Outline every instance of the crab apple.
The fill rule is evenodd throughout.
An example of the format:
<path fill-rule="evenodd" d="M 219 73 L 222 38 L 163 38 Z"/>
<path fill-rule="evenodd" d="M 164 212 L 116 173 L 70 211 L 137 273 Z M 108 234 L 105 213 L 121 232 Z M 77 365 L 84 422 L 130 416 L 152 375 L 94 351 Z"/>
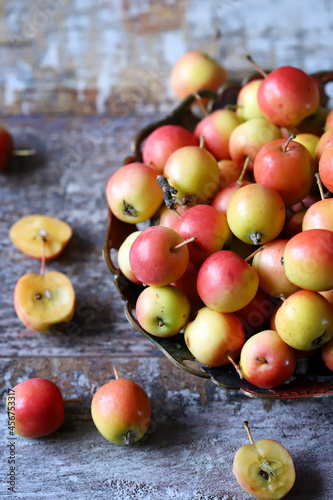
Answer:
<path fill-rule="evenodd" d="M 190 303 L 184 292 L 172 285 L 167 285 L 162 287 L 150 286 L 144 289 L 140 294 L 136 303 L 136 313 L 138 321 L 145 330 L 152 335 L 163 338 L 174 336 L 185 326 L 190 314 Z"/>
<path fill-rule="evenodd" d="M 4 127 L 0 126 L 0 171 L 4 169 L 8 163 L 12 156 L 14 151 L 14 142 L 12 136 Z"/>
<path fill-rule="evenodd" d="M 260 251 L 255 254 L 252 260 L 252 267 L 257 271 L 259 278 L 259 285 L 261 289 L 271 296 L 278 298 L 282 295 L 286 297 L 297 291 L 299 288 L 287 279 L 283 263 L 284 250 L 288 242 L 288 239 L 277 239 L 265 244 Z"/>
<path fill-rule="evenodd" d="M 91 413 L 94 424 L 105 439 L 115 444 L 122 445 L 130 445 L 142 438 L 147 431 L 151 420 L 151 406 L 149 397 L 142 387 L 132 380 L 116 378 L 100 387 L 96 392 L 93 397 L 91 405 Z"/>
<path fill-rule="evenodd" d="M 147 220 L 152 217 L 163 202 L 163 194 L 156 180 L 156 172 L 152 169 L 140 162 L 134 162 L 126 165 L 115 172 L 110 178 L 107 184 L 106 191 L 107 201 L 111 211 L 116 217 L 122 221 L 133 224 L 139 223 Z"/>
<path fill-rule="evenodd" d="M 333 288 L 333 232 L 325 229 L 310 229 L 301 232 L 292 237 L 288 242 L 285 248 L 284 255 L 284 264 L 286 276 L 291 282 L 300 287 L 308 290 L 319 291 L 329 290 Z"/>
<path fill-rule="evenodd" d="M 306 208 L 303 209 L 293 214 L 290 218 L 286 223 L 283 232 L 283 234 L 286 239 L 290 239 L 291 238 L 295 235 L 302 231 L 302 227 L 304 216 L 307 210 Z"/>
<path fill-rule="evenodd" d="M 306 147 L 309 152 L 314 160 L 315 160 L 315 155 L 316 147 L 320 138 L 319 136 L 311 133 L 300 133 L 302 134 L 297 134 L 293 141 L 301 144 L 305 147 Z"/>
<path fill-rule="evenodd" d="M 184 292 L 190 302 L 191 311 L 193 312 L 204 306 L 203 302 L 198 294 L 196 285 L 197 277 L 200 267 L 200 266 L 193 263 L 189 262 L 186 270 L 184 274 L 179 279 L 171 284 L 175 286 Z"/>
<path fill-rule="evenodd" d="M 320 178 L 322 182 L 326 187 L 329 191 L 333 192 L 333 144 L 332 144 L 326 148 L 322 154 L 319 161 L 319 172 Z"/>
<path fill-rule="evenodd" d="M 219 171 L 219 179 L 220 177 L 219 185 L 219 189 L 223 189 L 232 183 L 238 180 L 242 172 L 243 167 L 239 165 L 230 159 L 224 159 L 218 161 Z M 246 172 L 243 179 L 249 181 L 249 176 Z"/>
<path fill-rule="evenodd" d="M 184 240 L 178 233 L 171 229 L 161 226 L 153 226 L 143 230 L 135 240 L 131 246 L 129 256 L 130 265 L 135 275 L 140 282 L 149 285 L 162 286 L 170 284 L 180 278 L 186 270 L 189 260 L 189 254 L 187 245 L 183 244 Z"/>
<path fill-rule="evenodd" d="M 324 363 L 329 370 L 333 371 L 333 336 L 328 342 L 321 347 L 321 356 Z"/>
<path fill-rule="evenodd" d="M 178 149 L 185 146 L 198 146 L 200 141 L 189 131 L 183 127 L 176 125 L 163 125 L 158 127 L 152 132 L 148 136 L 143 145 L 142 152 L 143 163 L 152 167 L 160 174 L 162 174 L 166 161 L 171 154 Z"/>
<path fill-rule="evenodd" d="M 304 215 L 302 223 L 302 227 L 303 231 L 311 229 L 324 229 L 328 230 L 333 231 L 333 198 L 328 198 L 319 201 L 310 206 L 306 211 Z"/>
<path fill-rule="evenodd" d="M 251 336 L 245 343 L 241 351 L 239 367 L 242 376 L 252 384 L 262 388 L 273 388 L 287 381 L 292 375 L 296 368 L 296 358 L 294 350 L 289 345 L 284 342 L 276 331 L 270 330 L 265 330 Z"/>
<path fill-rule="evenodd" d="M 201 120 L 195 127 L 194 134 L 199 140 L 202 135 L 204 138 L 204 147 L 218 160 L 230 158 L 229 149 L 229 139 L 232 132 L 243 120 L 233 111 L 226 109 L 218 109 Z"/>
<path fill-rule="evenodd" d="M 324 297 L 317 292 L 309 290 L 299 290 L 287 298 L 281 305 L 277 311 L 275 317 L 275 323 L 276 329 L 282 340 L 292 347 L 299 350 L 309 351 L 313 350 L 329 341 L 333 335 L 333 308 Z"/>
<path fill-rule="evenodd" d="M 74 289 L 69 279 L 62 273 L 56 271 L 52 271 L 45 274 L 30 273 L 22 276 L 18 281 L 15 287 L 14 294 L 14 307 L 17 315 L 24 325 L 32 330 L 45 333 L 61 330 L 64 324 L 70 322 L 74 315 L 76 302 Z"/>
<path fill-rule="evenodd" d="M 203 89 L 209 89 L 216 92 L 220 86 L 227 81 L 227 73 L 224 67 L 216 60 L 207 54 L 200 51 L 189 51 L 180 58 L 173 67 L 171 73 L 171 87 L 175 94 L 180 99 L 184 99 L 196 91 Z"/>
<path fill-rule="evenodd" d="M 213 310 L 207 307 L 203 307 L 196 312 L 193 318 L 186 324 L 184 335 L 185 342 L 188 348 L 195 358 L 201 363 L 213 367 L 220 366 L 230 363 L 229 357 L 233 359 L 237 358 L 245 341 L 245 336 L 243 327 L 239 319 L 232 313 L 221 313 Z"/>
<path fill-rule="evenodd" d="M 258 291 L 259 280 L 257 272 L 239 256 L 234 252 L 227 250 L 222 250 L 214 253 L 205 260 L 199 271 L 197 279 L 197 287 L 198 293 L 205 305 L 216 311 L 226 313 L 238 311 L 247 305 L 254 297 Z"/>
<path fill-rule="evenodd" d="M 195 241 L 188 244 L 189 254 L 189 261 L 200 265 L 208 256 L 217 251 L 222 249 L 227 241 L 231 238 L 231 233 L 225 215 L 214 208 L 213 206 L 201 204 L 191 207 L 179 220 L 175 228 L 176 232 L 180 234 L 185 240 L 195 237 Z"/>
<path fill-rule="evenodd" d="M 249 304 L 235 313 L 242 323 L 246 333 L 246 335 L 251 335 L 256 332 L 263 329 L 270 319 L 274 309 L 274 303 L 271 297 L 260 288 L 259 287 L 255 296 Z"/>
<path fill-rule="evenodd" d="M 243 165 L 247 156 L 251 159 L 246 170 L 251 171 L 253 167 L 253 162 L 258 151 L 266 144 L 282 137 L 281 133 L 278 127 L 265 118 L 254 118 L 244 122 L 236 127 L 231 134 L 229 142 L 229 146 L 230 156 L 232 160 L 241 165 Z"/>
<path fill-rule="evenodd" d="M 247 180 L 244 180 L 240 182 L 235 181 L 230 184 L 219 191 L 215 196 L 212 202 L 212 206 L 222 213 L 226 215 L 228 206 L 233 194 L 241 188 L 247 185 L 251 184 L 251 182 Z"/>
<path fill-rule="evenodd" d="M 178 191 L 176 196 L 179 200 L 184 197 L 193 198 L 199 202 L 204 202 L 213 196 L 218 188 L 219 182 L 219 168 L 216 160 L 213 155 L 203 148 L 194 146 L 189 146 L 178 149 L 168 159 L 165 165 L 164 174 L 168 179 L 169 183 Z"/>
<path fill-rule="evenodd" d="M 280 127 L 290 127 L 297 126 L 301 121 L 315 112 L 319 105 L 319 91 L 316 83 L 313 78 L 300 69 L 290 66 L 281 66 L 270 73 L 262 80 L 258 90 L 258 103 L 262 112 L 271 122 Z"/>
<path fill-rule="evenodd" d="M 291 132 L 297 135 L 301 134 L 306 133 L 314 134 L 320 137 L 325 129 L 325 122 L 327 114 L 327 110 L 323 105 L 319 105 L 314 113 L 307 117 L 303 120 L 295 127 L 290 127 L 287 129 L 285 129 L 287 138 Z"/>
<path fill-rule="evenodd" d="M 62 395 L 58 386 L 52 381 L 42 378 L 32 378 L 23 381 L 16 385 L 9 393 L 6 399 L 6 406 L 11 415 L 14 414 L 13 429 L 15 433 L 21 436 L 31 438 L 39 438 L 50 434 L 56 431 L 62 424 L 64 420 L 64 404 Z"/>
<path fill-rule="evenodd" d="M 156 214 L 156 224 L 173 229 L 175 228 L 179 221 L 181 216 L 182 216 L 189 210 L 190 206 L 188 205 L 178 205 L 178 203 L 176 207 L 177 211 L 170 209 L 165 205 L 163 205 Z M 155 221 L 155 216 L 154 219 Z"/>
<path fill-rule="evenodd" d="M 263 116 L 259 106 L 257 97 L 258 89 L 261 83 L 261 79 L 256 79 L 250 81 L 244 85 L 243 85 L 238 94 L 237 99 L 237 103 L 236 114 L 245 120 L 248 120 L 254 118 L 262 118 Z"/>
<path fill-rule="evenodd" d="M 37 214 L 33 214 L 21 218 L 10 227 L 9 236 L 13 244 L 21 251 L 25 254 L 33 258 L 40 259 L 44 256 L 46 260 L 52 259 L 60 255 L 68 243 L 72 235 L 72 229 L 68 224 L 60 219 L 54 217 Z"/>
<path fill-rule="evenodd" d="M 295 482 L 295 470 L 292 458 L 286 448 L 278 442 L 272 439 L 264 439 L 254 442 L 248 427 L 248 423 L 244 422 L 248 435 L 251 444 L 247 444 L 240 447 L 236 452 L 233 463 L 233 472 L 239 484 L 247 493 L 256 498 L 263 500 L 278 500 L 283 498 L 292 488 Z"/>
<path fill-rule="evenodd" d="M 278 139 L 267 144 L 262 147 L 256 156 L 253 167 L 253 174 L 256 182 L 266 185 L 276 190 L 281 196 L 286 205 L 292 205 L 302 200 L 309 192 L 313 183 L 315 171 L 313 159 L 305 146 L 289 139 L 287 142 L 283 139 Z"/>
<path fill-rule="evenodd" d="M 137 278 L 133 272 L 130 265 L 129 258 L 129 254 L 132 244 L 142 231 L 135 231 L 125 238 L 118 251 L 117 257 L 118 263 L 119 268 L 124 275 L 132 282 L 138 284 L 142 284 Z"/>
<path fill-rule="evenodd" d="M 333 127 L 323 133 L 320 137 L 315 150 L 315 159 L 319 162 L 320 159 L 323 153 L 327 148 L 329 146 L 333 143 Z"/>
<path fill-rule="evenodd" d="M 246 243 L 251 243 L 256 245 L 266 243 L 276 238 L 280 233 L 284 225 L 286 214 L 285 205 L 279 193 L 273 188 L 258 183 L 254 183 L 242 187 L 241 189 L 234 193 L 229 203 L 227 210 L 227 220 L 232 233 L 238 238 Z"/>

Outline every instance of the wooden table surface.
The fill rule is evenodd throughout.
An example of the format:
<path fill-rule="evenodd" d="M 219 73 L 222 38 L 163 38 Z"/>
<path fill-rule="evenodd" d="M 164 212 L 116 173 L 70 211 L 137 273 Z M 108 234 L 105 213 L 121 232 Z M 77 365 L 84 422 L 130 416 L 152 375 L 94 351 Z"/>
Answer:
<path fill-rule="evenodd" d="M 333 497 L 332 398 L 275 401 L 255 400 L 179 370 L 130 326 L 124 316 L 123 306 L 102 257 L 102 247 L 107 218 L 105 187 L 107 180 L 131 151 L 131 142 L 136 132 L 145 125 L 163 117 L 177 103 L 169 88 L 168 77 L 172 65 L 184 51 L 194 48 L 208 48 L 215 28 L 219 26 L 223 34 L 216 52 L 234 77 L 250 71 L 243 55 L 250 51 L 264 67 L 293 63 L 309 71 L 333 68 L 331 43 L 333 32 L 331 3 L 317 0 L 315 13 L 305 11 L 296 0 L 280 2 L 278 7 L 270 0 L 264 14 L 259 1 L 198 1 L 140 2 L 52 0 L 42 9 L 38 1 L 3 0 L 0 11 L 2 25 L 0 50 L 3 70 L 0 76 L 0 102 L 3 124 L 13 133 L 17 147 L 31 146 L 37 149 L 37 157 L 13 160 L 1 175 L 0 190 L 2 209 L 0 241 L 1 248 L 0 385 L 2 400 L 0 415 L 1 498 L 38 499 L 127 499 L 244 500 L 250 498 L 238 485 L 232 473 L 232 463 L 235 451 L 248 440 L 242 422 L 248 419 L 255 440 L 270 437 L 282 442 L 292 455 L 296 470 L 296 482 L 287 499 L 328 500 Z M 38 334 L 24 327 L 16 316 L 13 305 L 13 290 L 21 274 L 39 271 L 39 263 L 27 257 L 14 248 L 8 237 L 8 229 L 18 218 L 32 213 L 41 213 L 61 217 L 73 227 L 73 237 L 64 253 L 57 259 L 47 264 L 47 268 L 64 272 L 72 281 L 76 292 L 77 304 L 72 332 L 60 336 Z M 8 434 L 4 401 L 7 389 L 30 377 L 45 377 L 58 383 L 65 399 L 80 397 L 81 401 L 67 405 L 65 423 L 57 432 L 43 439 L 16 439 L 16 494 L 8 491 Z M 98 387 L 112 379 L 115 364 L 122 376 L 137 381 L 147 392 L 152 402 L 152 423 L 145 438 L 131 447 L 117 446 L 107 442 L 96 430 L 90 415 L 91 398 Z"/>

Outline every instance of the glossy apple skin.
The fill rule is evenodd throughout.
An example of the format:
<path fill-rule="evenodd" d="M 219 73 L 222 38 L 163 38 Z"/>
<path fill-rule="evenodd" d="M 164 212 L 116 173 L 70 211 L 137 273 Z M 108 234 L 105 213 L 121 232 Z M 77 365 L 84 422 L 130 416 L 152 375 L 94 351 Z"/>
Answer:
<path fill-rule="evenodd" d="M 205 305 L 218 312 L 229 313 L 237 311 L 246 306 L 254 297 L 258 291 L 259 280 L 257 272 L 239 256 L 234 252 L 227 250 L 222 250 L 214 253 L 204 261 L 199 271 L 197 279 L 197 287 L 198 293 Z"/>
<path fill-rule="evenodd" d="M 162 204 L 163 200 L 163 194 L 156 180 L 157 172 L 140 162 L 135 162 L 126 165 L 116 171 L 110 178 L 106 187 L 106 195 L 108 204 L 110 209 L 115 216 L 122 221 L 133 224 L 139 223 L 147 220 L 151 218 Z M 124 210 L 124 200 L 128 206 L 135 208 L 136 215 L 132 215 Z"/>
<path fill-rule="evenodd" d="M 315 160 L 315 155 L 316 147 L 320 138 L 319 136 L 311 133 L 301 133 L 297 135 L 296 136 L 294 140 L 293 138 L 293 141 L 301 144 L 305 147 L 306 147 L 309 152 L 314 160 Z"/>
<path fill-rule="evenodd" d="M 151 420 L 151 406 L 149 398 L 143 388 L 131 380 L 125 379 L 117 379 L 105 384 L 97 390 L 93 397 L 91 405 L 91 410 L 92 418 L 99 432 L 110 442 L 121 445 L 131 444 L 127 441 L 134 442 L 142 438 L 147 431 Z"/>
<path fill-rule="evenodd" d="M 218 109 L 201 120 L 195 127 L 194 134 L 197 137 L 198 141 L 202 135 L 204 138 L 204 147 L 218 160 L 230 158 L 229 147 L 229 140 L 232 132 L 243 120 L 233 111 L 225 109 Z"/>
<path fill-rule="evenodd" d="M 250 161 L 247 168 L 248 171 L 252 171 L 253 167 L 253 162 L 259 150 L 266 144 L 282 137 L 280 130 L 275 125 L 265 118 L 254 118 L 244 122 L 236 127 L 231 134 L 229 142 L 230 159 L 243 166 L 246 156 L 250 157 Z"/>
<path fill-rule="evenodd" d="M 130 266 L 139 281 L 146 285 L 165 286 L 179 279 L 186 271 L 189 260 L 189 254 L 187 245 L 183 245 L 177 249 L 173 248 L 184 241 L 182 237 L 172 229 L 161 226 L 152 226 L 142 231 L 132 244 L 129 255 Z"/>
<path fill-rule="evenodd" d="M 14 294 L 14 307 L 17 315 L 24 325 L 32 330 L 43 333 L 48 333 L 52 331 L 60 324 L 68 323 L 74 317 L 76 301 L 75 292 L 71 282 L 64 274 L 56 271 L 52 271 L 43 275 L 35 273 L 29 273 L 22 276 L 18 281 L 15 287 Z M 49 291 L 53 300 L 49 300 L 45 294 L 46 289 Z M 36 294 L 43 295 L 40 299 L 36 300 Z"/>
<path fill-rule="evenodd" d="M 12 137 L 10 133 L 4 128 L 0 126 L 0 171 L 4 169 L 7 165 L 13 154 L 14 150 L 14 142 Z"/>
<path fill-rule="evenodd" d="M 198 203 L 207 201 L 214 195 L 218 188 L 219 182 L 219 168 L 216 160 L 210 152 L 203 148 L 195 146 L 189 146 L 178 149 L 168 159 L 165 165 L 164 174 L 168 179 L 170 184 L 178 191 L 176 196 L 179 200 L 185 196 L 196 198 Z"/>
<path fill-rule="evenodd" d="M 333 371 L 333 336 L 327 343 L 322 346 L 321 351 L 321 356 L 324 363 L 329 370 Z"/>
<path fill-rule="evenodd" d="M 308 290 L 299 290 L 287 298 L 278 309 L 275 316 L 275 325 L 276 329 L 283 341 L 295 349 L 306 351 L 312 351 L 330 340 L 333 335 L 333 308 L 324 297 L 317 292 Z"/>
<path fill-rule="evenodd" d="M 189 210 L 190 206 L 186 205 L 177 205 L 177 213 L 173 210 L 169 209 L 166 205 L 162 205 L 160 209 L 156 214 L 156 224 L 173 229 L 175 230 L 180 218 L 179 216 L 182 216 Z"/>
<path fill-rule="evenodd" d="M 277 332 L 272 330 L 265 330 L 251 336 L 245 343 L 241 351 L 240 360 L 240 368 L 245 378 L 251 383 L 262 388 L 273 388 L 287 381 L 292 375 L 296 368 L 296 357 L 293 349 L 283 341 Z"/>
<path fill-rule="evenodd" d="M 254 177 L 256 182 L 269 186 L 276 190 L 280 195 L 287 206 L 301 201 L 309 192 L 313 183 L 315 168 L 313 158 L 305 146 L 294 141 L 290 141 L 287 148 L 285 146 L 287 142 L 283 139 L 278 139 L 263 146 L 258 153 L 254 161 L 253 170 Z"/>
<path fill-rule="evenodd" d="M 36 438 L 48 435 L 56 431 L 62 424 L 64 420 L 64 404 L 61 392 L 57 385 L 51 381 L 41 378 L 32 378 L 19 383 L 15 386 L 7 397 L 6 403 L 7 409 L 15 414 L 15 433 L 23 437 Z"/>
<path fill-rule="evenodd" d="M 242 187 L 241 189 L 234 193 L 229 203 L 227 210 L 227 220 L 232 233 L 243 242 L 251 244 L 264 244 L 276 238 L 282 230 L 284 225 L 286 214 L 285 204 L 277 191 L 270 187 L 262 184 L 254 183 Z"/>
<path fill-rule="evenodd" d="M 325 149 L 332 144 L 333 144 L 333 128 L 330 128 L 322 134 L 317 144 L 315 152 L 315 157 L 318 163 L 321 157 L 321 156 Z"/>
<path fill-rule="evenodd" d="M 194 263 L 199 265 L 203 263 L 205 259 L 215 252 L 222 249 L 227 241 L 231 238 L 231 233 L 225 215 L 218 211 L 213 206 L 201 204 L 191 207 L 182 217 L 176 225 L 175 230 L 186 240 L 196 236 L 196 240 L 188 244 L 189 254 L 189 260 Z"/>
<path fill-rule="evenodd" d="M 306 211 L 303 218 L 302 225 L 302 230 L 305 231 L 311 229 L 324 229 L 328 230 L 333 231 L 333 198 L 327 198 L 319 201 L 310 206 Z"/>
<path fill-rule="evenodd" d="M 185 328 L 184 337 L 187 347 L 193 355 L 199 362 L 211 367 L 224 365 L 229 363 L 228 355 L 233 359 L 237 358 L 245 340 L 245 336 L 243 327 L 239 319 L 232 313 L 220 313 L 207 307 L 203 307 L 197 311 L 193 319 L 188 322 Z"/>
<path fill-rule="evenodd" d="M 285 272 L 288 279 L 297 286 L 308 290 L 319 291 L 329 290 L 333 288 L 333 232 L 325 229 L 310 229 L 301 232 L 292 237 L 288 242 L 285 248 L 284 255 L 284 262 Z"/>
<path fill-rule="evenodd" d="M 278 298 L 282 295 L 286 297 L 297 291 L 298 287 L 289 281 L 286 276 L 284 267 L 281 260 L 284 255 L 284 251 L 288 241 L 287 239 L 277 239 L 264 245 L 262 250 L 253 256 L 252 267 L 257 271 L 259 278 L 259 285 L 261 289 L 271 296 Z"/>
<path fill-rule="evenodd" d="M 152 164 L 151 166 L 160 174 L 162 174 L 166 161 L 171 154 L 178 149 L 185 146 L 198 146 L 200 141 L 189 131 L 183 127 L 176 125 L 162 125 L 154 130 L 147 138 L 144 143 L 142 150 L 143 163 L 147 165 Z"/>
<path fill-rule="evenodd" d="M 258 101 L 257 95 L 258 89 L 261 83 L 261 79 L 252 80 L 243 86 L 240 90 L 237 97 L 237 103 L 236 114 L 245 120 L 248 120 L 254 118 L 262 118 L 263 116 L 259 106 Z"/>
<path fill-rule="evenodd" d="M 281 444 L 274 440 L 270 439 L 264 439 L 251 444 L 244 445 L 238 449 L 235 455 L 233 463 L 233 472 L 240 486 L 248 493 L 254 497 L 263 500 L 278 500 L 284 497 L 291 489 L 295 482 L 295 468 L 291 457 L 287 450 Z M 274 476 L 269 476 L 268 480 L 263 478 L 259 472 L 266 469 L 268 463 L 273 470 Z"/>
<path fill-rule="evenodd" d="M 308 75 L 300 69 L 290 66 L 283 66 L 274 70 L 263 79 L 258 90 L 258 100 L 259 106 L 263 114 L 274 124 L 281 127 L 289 127 L 296 126 L 304 119 L 312 114 L 317 110 L 319 103 L 319 93 L 318 88 L 314 80 Z"/>
<path fill-rule="evenodd" d="M 226 215 L 229 203 L 234 193 L 244 186 L 251 184 L 251 182 L 244 179 L 241 183 L 237 183 L 237 181 L 235 181 L 230 184 L 219 191 L 215 196 L 212 202 L 212 206 L 222 213 Z"/>
<path fill-rule="evenodd" d="M 242 171 L 242 167 L 232 160 L 230 159 L 223 159 L 218 161 L 219 171 L 220 172 L 219 179 L 219 189 L 223 189 L 225 187 L 238 180 L 240 175 Z M 245 172 L 244 180 L 249 180 L 249 174 Z"/>
<path fill-rule="evenodd" d="M 266 326 L 269 321 L 274 310 L 274 303 L 271 297 L 260 288 L 259 287 L 255 296 L 249 304 L 235 313 L 237 317 L 241 320 L 246 334 L 248 336 L 261 330 Z"/>
<path fill-rule="evenodd" d="M 227 81 L 227 72 L 217 61 L 205 53 L 198 51 L 189 51 L 180 58 L 172 68 L 171 77 L 171 87 L 178 98 L 182 100 L 189 96 L 195 91 L 206 89 L 217 91 L 220 86 Z"/>
<path fill-rule="evenodd" d="M 168 285 L 163 287 L 150 286 L 141 292 L 136 303 L 136 312 L 137 318 L 141 326 L 149 333 L 155 336 L 162 338 L 170 337 L 177 334 L 185 325 L 190 315 L 190 304 L 188 299 L 184 292 L 172 285 Z"/>
<path fill-rule="evenodd" d="M 319 163 L 319 173 L 321 180 L 326 187 L 329 191 L 333 192 L 333 144 L 329 145 L 323 152 L 320 158 Z"/>

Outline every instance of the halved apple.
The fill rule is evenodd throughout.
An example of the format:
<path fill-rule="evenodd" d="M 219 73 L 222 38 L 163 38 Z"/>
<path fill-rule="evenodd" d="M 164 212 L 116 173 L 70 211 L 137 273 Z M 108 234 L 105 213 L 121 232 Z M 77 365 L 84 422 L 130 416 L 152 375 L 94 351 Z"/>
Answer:
<path fill-rule="evenodd" d="M 16 222 L 10 229 L 9 236 L 13 244 L 22 252 L 29 256 L 37 259 L 41 259 L 44 251 L 45 255 L 45 259 L 53 259 L 61 253 L 69 241 L 72 235 L 72 229 L 68 224 L 60 219 L 49 216 L 35 214 L 23 217 Z"/>
<path fill-rule="evenodd" d="M 20 320 L 30 329 L 43 333 L 62 331 L 64 323 L 68 323 L 72 319 L 75 309 L 75 291 L 69 279 L 62 273 L 56 271 L 52 271 L 44 275 L 33 273 L 26 274 L 21 277 L 16 285 L 14 293 L 14 304 L 15 310 Z"/>
<path fill-rule="evenodd" d="M 254 443 L 246 423 L 248 422 L 243 422 L 248 432 L 251 444 L 247 444 L 238 449 L 235 455 L 233 465 L 233 472 L 240 486 L 248 493 L 256 498 L 264 500 L 278 500 L 282 498 L 290 491 L 294 484 L 295 480 L 295 471 L 293 462 L 289 453 L 283 445 L 276 441 L 271 439 L 263 439 Z"/>

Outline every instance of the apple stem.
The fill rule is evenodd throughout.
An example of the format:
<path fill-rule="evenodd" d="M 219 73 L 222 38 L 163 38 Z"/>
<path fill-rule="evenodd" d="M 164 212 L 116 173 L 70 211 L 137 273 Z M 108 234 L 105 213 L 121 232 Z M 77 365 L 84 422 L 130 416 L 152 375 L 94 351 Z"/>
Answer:
<path fill-rule="evenodd" d="M 249 440 L 252 445 L 254 444 L 254 440 L 253 440 L 251 432 L 247 421 L 244 421 L 243 424 L 246 430 Z"/>
<path fill-rule="evenodd" d="M 177 193 L 177 189 L 170 185 L 166 176 L 162 175 L 157 175 L 156 179 L 158 184 L 162 191 L 164 202 L 167 207 L 168 208 L 175 211 L 179 217 L 181 217 L 176 208 L 176 206 L 177 202 L 175 197 Z"/>
<path fill-rule="evenodd" d="M 255 255 L 263 250 L 263 247 L 260 247 L 258 248 L 247 257 L 243 260 L 248 263 Z"/>
<path fill-rule="evenodd" d="M 286 153 L 290 142 L 296 138 L 296 135 L 292 134 L 291 134 L 288 139 L 284 147 L 284 151 L 282 152 Z"/>
<path fill-rule="evenodd" d="M 118 370 L 116 366 L 115 365 L 113 369 L 114 371 L 115 379 L 118 380 L 119 378 Z"/>
<path fill-rule="evenodd" d="M 247 168 L 250 158 L 249 156 L 246 156 L 242 170 L 242 171 L 237 181 L 237 185 L 240 186 L 242 186 L 243 182 L 243 178 L 246 172 Z"/>
<path fill-rule="evenodd" d="M 209 114 L 206 108 L 203 103 L 202 98 L 198 93 L 198 92 L 194 91 L 192 95 L 196 98 L 201 109 L 205 117 L 209 116 Z"/>
<path fill-rule="evenodd" d="M 245 378 L 240 368 L 233 359 L 230 355 L 227 355 L 227 357 L 230 362 L 233 366 L 237 372 L 240 378 L 241 379 Z"/>
<path fill-rule="evenodd" d="M 204 144 L 205 140 L 204 135 L 201 135 L 200 138 L 199 142 L 199 146 L 200 148 L 204 148 Z"/>
<path fill-rule="evenodd" d="M 170 250 L 175 250 L 194 241 L 196 240 L 196 236 L 192 237 L 178 244 Z"/>
<path fill-rule="evenodd" d="M 282 302 L 284 302 L 286 299 L 285 295 L 282 293 L 281 293 L 279 297 Z"/>
<path fill-rule="evenodd" d="M 215 57 L 217 50 L 217 46 L 222 34 L 218 27 L 216 28 L 213 35 L 211 42 L 211 46 L 209 51 L 209 55 L 213 58 Z"/>
<path fill-rule="evenodd" d="M 14 156 L 31 156 L 36 154 L 36 150 L 34 149 L 24 149 L 20 150 L 14 150 L 13 153 Z"/>
<path fill-rule="evenodd" d="M 257 70 L 264 78 L 268 76 L 268 74 L 252 59 L 251 55 L 247 54 L 246 57 L 249 61 Z"/>
<path fill-rule="evenodd" d="M 315 176 L 316 180 L 319 190 L 321 198 L 321 200 L 325 200 L 325 196 L 322 183 L 320 177 L 319 173 L 316 173 Z"/>

